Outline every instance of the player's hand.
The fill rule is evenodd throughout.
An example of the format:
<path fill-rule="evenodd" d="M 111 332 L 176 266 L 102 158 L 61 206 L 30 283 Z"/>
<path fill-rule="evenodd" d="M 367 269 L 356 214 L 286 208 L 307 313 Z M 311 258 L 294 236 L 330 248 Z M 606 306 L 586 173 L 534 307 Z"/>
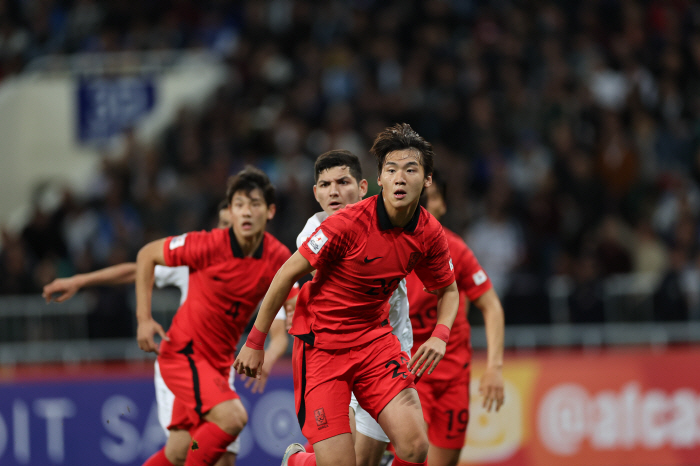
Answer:
<path fill-rule="evenodd" d="M 482 406 L 489 412 L 490 412 L 493 406 L 497 412 L 504 403 L 504 382 L 501 367 L 496 368 L 493 367 L 487 368 L 479 383 L 479 393 L 483 398 Z"/>
<path fill-rule="evenodd" d="M 264 350 L 255 350 L 245 345 L 244 345 L 239 352 L 233 365 L 234 368 L 238 374 L 253 378 L 262 378 L 262 373 L 261 368 L 264 362 Z"/>
<path fill-rule="evenodd" d="M 47 304 L 51 302 L 51 301 L 62 302 L 67 300 L 74 296 L 80 288 L 78 281 L 74 276 L 69 278 L 62 278 L 56 279 L 43 287 L 42 297 L 45 299 Z M 53 296 L 54 294 L 58 294 L 58 296 Z"/>
<path fill-rule="evenodd" d="M 444 357 L 446 350 L 446 343 L 442 340 L 436 337 L 430 337 L 424 344 L 420 346 L 409 362 L 408 367 L 411 372 L 419 377 L 428 369 L 428 374 L 431 374 L 439 362 Z"/>
<path fill-rule="evenodd" d="M 161 325 L 152 318 L 149 320 L 139 322 L 137 328 L 137 341 L 140 349 L 146 352 L 152 352 L 159 354 L 158 346 L 155 342 L 154 337 L 155 334 L 159 334 L 163 340 L 170 341 Z"/>
<path fill-rule="evenodd" d="M 255 378 L 248 378 L 245 384 L 245 388 L 250 388 L 251 393 L 263 393 L 270 373 L 270 368 L 267 363 L 264 363 L 261 368 L 259 372 L 259 376 Z M 248 377 L 242 374 L 241 378 L 242 380 Z"/>

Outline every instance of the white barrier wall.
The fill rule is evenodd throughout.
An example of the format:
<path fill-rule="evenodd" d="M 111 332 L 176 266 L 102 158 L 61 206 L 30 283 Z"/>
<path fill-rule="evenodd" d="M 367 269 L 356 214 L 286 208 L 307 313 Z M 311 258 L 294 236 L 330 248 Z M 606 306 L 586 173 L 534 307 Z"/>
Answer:
<path fill-rule="evenodd" d="M 44 75 L 33 73 L 5 80 L 0 85 L 0 226 L 20 217 L 22 211 L 28 210 L 31 192 L 36 183 L 47 180 L 57 180 L 70 185 L 78 192 L 82 191 L 99 165 L 100 152 L 93 147 L 80 145 L 77 139 L 77 77 L 67 73 L 56 75 Z M 138 129 L 139 136 L 146 141 L 151 140 L 171 121 L 182 106 L 199 106 L 226 78 L 225 66 L 209 60 L 182 65 L 168 70 L 155 77 L 156 91 L 156 104 L 150 115 L 143 120 Z"/>

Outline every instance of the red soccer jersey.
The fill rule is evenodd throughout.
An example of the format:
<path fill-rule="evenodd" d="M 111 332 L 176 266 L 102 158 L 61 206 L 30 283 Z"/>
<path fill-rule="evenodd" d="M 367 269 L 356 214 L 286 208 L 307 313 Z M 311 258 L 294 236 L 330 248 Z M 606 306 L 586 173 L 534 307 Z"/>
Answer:
<path fill-rule="evenodd" d="M 164 246 L 165 265 L 172 266 L 187 265 L 190 269 L 188 297 L 177 312 L 168 332 L 170 341 L 162 341 L 163 348 L 178 351 L 191 340 L 196 350 L 201 351 L 214 367 L 225 372 L 231 366 L 236 345 L 252 314 L 265 294 L 274 276 L 283 263 L 290 257 L 290 250 L 269 233 L 265 233 L 261 244 L 252 257 L 244 257 L 233 230 L 216 229 L 209 232 L 194 232 L 167 239 Z"/>
<path fill-rule="evenodd" d="M 389 309 L 388 300 L 402 279 L 414 270 L 429 289 L 434 290 L 450 285 L 454 280 L 449 250 L 443 230 L 438 221 L 423 208 L 419 208 L 407 226 L 403 228 L 393 228 L 381 196 L 373 196 L 358 203 L 350 205 L 326 219 L 298 250 L 318 270 L 313 280 L 304 286 L 299 296 L 290 333 L 297 336 L 306 335 L 305 341 L 312 338 L 315 346 L 327 349 L 337 349 L 357 346 L 391 332 L 387 319 Z"/>
<path fill-rule="evenodd" d="M 467 299 L 473 301 L 492 288 L 490 280 L 481 267 L 471 250 L 457 234 L 445 229 L 445 233 L 450 252 L 453 259 L 455 277 L 460 294 L 459 310 L 451 331 L 445 356 L 436 369 L 430 376 L 424 373 L 424 379 L 445 380 L 454 379 L 471 359 L 470 327 L 466 317 L 466 310 Z M 409 303 L 409 311 L 414 337 L 413 354 L 431 335 L 437 322 L 437 297 L 422 290 L 424 286 L 415 274 L 407 276 L 407 288 Z"/>

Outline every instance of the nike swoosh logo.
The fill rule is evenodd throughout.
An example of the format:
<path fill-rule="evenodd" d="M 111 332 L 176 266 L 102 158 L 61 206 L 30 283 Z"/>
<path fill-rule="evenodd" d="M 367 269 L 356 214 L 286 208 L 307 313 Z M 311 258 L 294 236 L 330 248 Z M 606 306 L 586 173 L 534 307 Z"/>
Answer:
<path fill-rule="evenodd" d="M 380 256 L 375 258 L 370 259 L 367 257 L 364 258 L 364 263 L 369 263 L 382 258 L 384 256 Z"/>

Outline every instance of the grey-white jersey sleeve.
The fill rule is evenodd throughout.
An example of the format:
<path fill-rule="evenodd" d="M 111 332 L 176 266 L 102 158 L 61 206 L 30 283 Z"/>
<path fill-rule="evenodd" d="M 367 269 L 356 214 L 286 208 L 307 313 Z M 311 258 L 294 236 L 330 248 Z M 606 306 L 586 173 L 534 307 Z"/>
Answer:
<path fill-rule="evenodd" d="M 301 246 L 313 233 L 321 224 L 328 216 L 325 212 L 318 212 L 310 217 L 307 221 L 304 227 L 298 236 L 296 242 L 297 248 L 301 247 Z"/>
<path fill-rule="evenodd" d="M 390 307 L 389 320 L 393 328 L 392 332 L 397 336 L 401 344 L 402 350 L 407 352 L 410 356 L 413 343 L 413 336 L 411 323 L 409 313 L 409 304 L 407 294 L 406 280 L 402 279 L 399 284 L 398 287 L 392 295 L 389 300 Z"/>
<path fill-rule="evenodd" d="M 184 302 L 187 296 L 189 279 L 189 270 L 188 266 L 168 267 L 166 266 L 156 265 L 154 270 L 155 284 L 159 289 L 168 286 L 174 286 L 180 289 L 181 294 L 180 299 L 180 305 Z"/>

